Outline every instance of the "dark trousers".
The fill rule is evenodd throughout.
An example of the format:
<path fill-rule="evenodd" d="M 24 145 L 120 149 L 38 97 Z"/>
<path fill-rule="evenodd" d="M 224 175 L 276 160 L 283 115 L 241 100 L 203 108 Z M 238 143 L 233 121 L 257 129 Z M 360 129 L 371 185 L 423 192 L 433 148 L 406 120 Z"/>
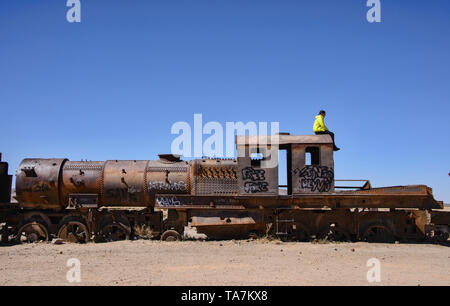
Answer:
<path fill-rule="evenodd" d="M 334 137 L 334 133 L 330 131 L 324 131 L 322 132 L 315 132 L 316 135 L 325 134 L 327 134 L 331 136 L 333 142 L 333 146 L 335 150 L 337 147 L 335 144 Z"/>

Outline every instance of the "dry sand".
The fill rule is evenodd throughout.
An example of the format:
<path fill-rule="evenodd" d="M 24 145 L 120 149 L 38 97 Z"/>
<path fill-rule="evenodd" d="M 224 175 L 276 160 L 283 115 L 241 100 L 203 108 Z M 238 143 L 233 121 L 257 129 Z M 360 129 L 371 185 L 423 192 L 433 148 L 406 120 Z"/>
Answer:
<path fill-rule="evenodd" d="M 0 246 L 0 285 L 71 285 L 75 284 L 88 285 L 375 285 L 450 285 L 450 247 L 427 244 L 385 244 L 351 243 L 331 243 L 323 244 L 270 241 L 265 240 L 245 241 L 194 241 L 168 242 L 137 240 L 101 244 L 91 243 L 85 245 L 69 244 L 57 245 L 46 243 Z M 66 265 L 69 258 L 78 258 L 81 263 L 81 283 L 67 283 L 66 274 L 69 269 Z M 366 265 L 369 258 L 378 258 L 381 264 L 381 283 L 368 283 L 366 276 L 369 269 Z"/>

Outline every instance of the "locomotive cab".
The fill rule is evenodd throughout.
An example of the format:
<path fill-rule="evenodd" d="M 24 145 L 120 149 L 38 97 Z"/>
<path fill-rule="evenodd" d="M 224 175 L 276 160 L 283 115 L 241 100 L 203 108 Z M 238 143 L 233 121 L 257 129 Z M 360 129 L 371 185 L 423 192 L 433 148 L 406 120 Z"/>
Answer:
<path fill-rule="evenodd" d="M 239 195 L 282 195 L 280 187 L 286 187 L 288 195 L 295 195 L 317 193 L 334 193 L 334 167 L 332 138 L 328 135 L 299 135 L 279 134 L 270 136 L 237 136 L 236 141 L 238 160 L 238 175 Z M 287 185 L 279 185 L 278 169 L 279 167 L 278 160 L 281 149 L 286 152 Z"/>

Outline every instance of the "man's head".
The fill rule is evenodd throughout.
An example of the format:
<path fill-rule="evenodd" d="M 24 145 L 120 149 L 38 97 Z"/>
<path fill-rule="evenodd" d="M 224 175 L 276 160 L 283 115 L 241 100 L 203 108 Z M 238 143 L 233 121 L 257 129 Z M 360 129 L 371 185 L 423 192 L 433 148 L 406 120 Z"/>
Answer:
<path fill-rule="evenodd" d="M 326 114 L 325 110 L 320 110 L 319 115 L 322 115 L 324 118 Z"/>

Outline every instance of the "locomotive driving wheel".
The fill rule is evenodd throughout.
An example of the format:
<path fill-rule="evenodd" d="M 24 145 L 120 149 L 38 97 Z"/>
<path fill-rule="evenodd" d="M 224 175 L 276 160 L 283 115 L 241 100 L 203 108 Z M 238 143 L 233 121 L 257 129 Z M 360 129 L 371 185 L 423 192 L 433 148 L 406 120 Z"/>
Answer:
<path fill-rule="evenodd" d="M 295 222 L 294 224 L 287 227 L 286 230 L 287 233 L 285 237 L 281 237 L 281 240 L 290 241 L 298 241 L 302 242 L 309 241 L 310 237 L 309 231 L 308 231 L 306 227 L 302 224 L 298 222 Z"/>
<path fill-rule="evenodd" d="M 341 226 L 340 226 L 336 224 L 330 224 L 330 225 L 321 230 L 321 231 L 318 236 L 318 239 L 322 240 L 333 241 L 349 241 L 351 240 L 347 230 Z"/>
<path fill-rule="evenodd" d="M 100 223 L 99 241 L 111 242 L 113 241 L 128 240 L 130 237 L 131 231 L 131 227 L 126 217 L 120 214 L 112 214 L 103 218 L 103 219 Z"/>
<path fill-rule="evenodd" d="M 104 240 L 108 242 L 116 241 L 125 240 L 129 239 L 129 232 L 124 227 L 119 224 L 109 224 L 105 226 L 101 230 L 100 234 L 103 239 Z"/>
<path fill-rule="evenodd" d="M 393 233 L 389 228 L 389 227 L 383 224 L 379 223 L 373 223 L 375 224 L 368 225 L 364 231 L 362 237 L 364 241 L 371 242 L 392 242 L 396 239 Z"/>
<path fill-rule="evenodd" d="M 90 238 L 90 234 L 87 226 L 84 221 L 82 217 L 76 216 L 70 216 L 64 219 L 63 219 L 60 225 L 57 237 L 69 242 L 76 243 L 84 243 L 88 242 Z"/>
<path fill-rule="evenodd" d="M 44 224 L 40 223 L 37 221 L 32 221 L 27 223 L 26 223 L 20 227 L 17 234 L 16 239 L 19 242 L 26 242 L 31 243 L 41 241 L 47 241 L 48 239 L 48 232 Z"/>
<path fill-rule="evenodd" d="M 447 232 L 438 232 L 436 233 L 435 233 L 433 238 L 434 242 L 439 243 L 447 243 L 449 242 L 450 234 Z"/>
<path fill-rule="evenodd" d="M 163 241 L 177 241 L 181 240 L 181 235 L 175 230 L 167 230 L 162 234 L 160 239 Z"/>

